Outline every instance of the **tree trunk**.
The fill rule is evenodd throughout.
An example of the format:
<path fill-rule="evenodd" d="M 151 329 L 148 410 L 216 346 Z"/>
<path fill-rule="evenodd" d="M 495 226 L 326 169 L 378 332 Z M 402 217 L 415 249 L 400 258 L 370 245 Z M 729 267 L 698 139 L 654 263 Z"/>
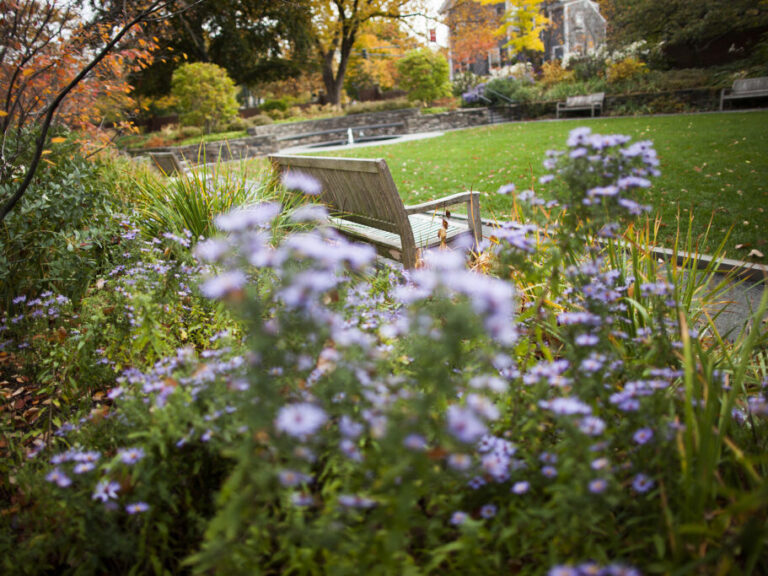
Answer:
<path fill-rule="evenodd" d="M 339 106 L 341 102 L 341 93 L 350 55 L 356 38 L 356 30 L 350 30 L 342 39 L 341 43 L 339 64 L 336 72 L 334 75 L 333 66 L 336 53 L 335 46 L 327 52 L 322 54 L 323 63 L 322 68 L 322 76 L 327 96 L 330 103 L 335 106 Z"/>

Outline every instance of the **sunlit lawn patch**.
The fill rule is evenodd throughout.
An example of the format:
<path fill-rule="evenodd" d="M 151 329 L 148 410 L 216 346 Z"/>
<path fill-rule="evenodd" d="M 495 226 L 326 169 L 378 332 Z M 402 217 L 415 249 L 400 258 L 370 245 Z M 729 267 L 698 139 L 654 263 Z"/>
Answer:
<path fill-rule="evenodd" d="M 757 112 L 598 119 L 581 118 L 555 122 L 513 123 L 452 132 L 439 138 L 385 146 L 330 152 L 325 155 L 353 157 L 381 157 L 387 160 L 398 188 L 406 203 L 419 202 L 468 189 L 486 193 L 481 202 L 484 217 L 508 218 L 512 198 L 495 193 L 500 186 L 513 182 L 519 192 L 534 185 L 537 193 L 544 198 L 551 197 L 552 190 L 537 181 L 545 172 L 541 162 L 546 151 L 564 140 L 570 130 L 579 125 L 591 126 L 595 132 L 629 134 L 635 139 L 653 139 L 659 154 L 662 175 L 648 192 L 646 199 L 662 217 L 661 240 L 669 245 L 675 235 L 679 211 L 685 229 L 690 211 L 694 213 L 693 235 L 702 234 L 715 214 L 708 249 L 716 247 L 729 228 L 734 227 L 727 249 L 729 257 L 744 257 L 755 248 L 765 253 L 768 221 L 768 112 Z"/>

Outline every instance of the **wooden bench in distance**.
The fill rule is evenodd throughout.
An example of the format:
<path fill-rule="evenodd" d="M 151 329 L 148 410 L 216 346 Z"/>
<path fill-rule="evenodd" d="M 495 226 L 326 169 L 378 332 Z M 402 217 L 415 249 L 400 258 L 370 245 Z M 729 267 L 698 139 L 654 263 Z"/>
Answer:
<path fill-rule="evenodd" d="M 465 192 L 411 206 L 404 205 L 399 195 L 386 162 L 382 159 L 357 159 L 279 155 L 269 157 L 277 173 L 289 171 L 310 175 L 322 184 L 320 199 L 330 209 L 332 225 L 351 238 L 373 245 L 382 256 L 401 261 L 406 269 L 416 266 L 419 250 L 439 245 L 441 241 L 440 229 L 444 229 L 446 243 L 463 234 L 471 234 L 475 246 L 482 238 L 478 192 Z M 467 204 L 467 222 L 453 221 L 435 211 L 457 204 Z"/>
<path fill-rule="evenodd" d="M 560 118 L 561 112 L 589 110 L 594 118 L 596 110 L 602 113 L 603 106 L 605 97 L 605 93 L 593 93 L 593 94 L 578 96 L 572 96 L 567 98 L 566 102 L 557 102 L 556 118 Z"/>
<path fill-rule="evenodd" d="M 150 152 L 149 155 L 153 166 L 161 171 L 165 176 L 182 175 L 189 171 L 189 167 L 186 160 L 180 159 L 174 152 Z"/>
<path fill-rule="evenodd" d="M 742 79 L 735 80 L 730 90 L 724 88 L 721 92 L 720 105 L 720 110 L 723 110 L 725 100 L 752 98 L 768 97 L 768 77 L 758 77 L 760 78 Z"/>

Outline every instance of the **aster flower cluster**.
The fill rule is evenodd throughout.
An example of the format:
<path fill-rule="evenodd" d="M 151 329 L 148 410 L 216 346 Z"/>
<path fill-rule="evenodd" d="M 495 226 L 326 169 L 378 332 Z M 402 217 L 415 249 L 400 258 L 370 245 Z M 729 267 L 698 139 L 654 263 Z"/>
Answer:
<path fill-rule="evenodd" d="M 649 207 L 638 202 L 636 191 L 650 188 L 652 177 L 658 176 L 660 162 L 651 141 L 631 142 L 631 137 L 623 135 L 602 135 L 593 133 L 589 127 L 575 128 L 569 135 L 566 151 L 549 151 L 543 166 L 551 172 L 540 179 L 545 184 L 559 178 L 567 185 L 559 200 L 575 217 L 590 223 L 598 230 L 622 216 L 636 216 L 648 211 Z"/>

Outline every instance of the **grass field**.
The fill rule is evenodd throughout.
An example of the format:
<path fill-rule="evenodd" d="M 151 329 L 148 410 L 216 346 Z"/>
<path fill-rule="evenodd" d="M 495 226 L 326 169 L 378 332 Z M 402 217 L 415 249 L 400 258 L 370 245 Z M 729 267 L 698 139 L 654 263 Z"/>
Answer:
<path fill-rule="evenodd" d="M 654 142 L 661 161 L 662 175 L 648 192 L 646 200 L 662 218 L 662 243 L 670 244 L 675 235 L 679 213 L 686 231 L 689 213 L 694 214 L 693 235 L 703 234 L 713 217 L 710 241 L 699 249 L 712 249 L 733 226 L 727 246 L 728 257 L 744 259 L 753 248 L 768 254 L 768 111 L 624 118 L 582 119 L 505 124 L 451 132 L 437 138 L 391 145 L 330 152 L 324 155 L 386 159 L 404 202 L 414 203 L 469 189 L 482 192 L 481 206 L 483 217 L 505 219 L 511 199 L 495 193 L 502 184 L 514 183 L 519 191 L 535 186 L 537 193 L 546 199 L 548 188 L 538 183 L 538 177 L 545 173 L 542 164 L 547 149 L 563 149 L 568 132 L 578 126 L 590 126 L 596 133 L 619 133 L 631 135 L 635 139 L 649 139 Z"/>

